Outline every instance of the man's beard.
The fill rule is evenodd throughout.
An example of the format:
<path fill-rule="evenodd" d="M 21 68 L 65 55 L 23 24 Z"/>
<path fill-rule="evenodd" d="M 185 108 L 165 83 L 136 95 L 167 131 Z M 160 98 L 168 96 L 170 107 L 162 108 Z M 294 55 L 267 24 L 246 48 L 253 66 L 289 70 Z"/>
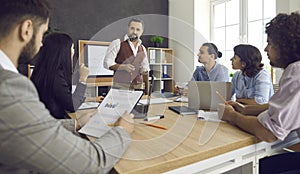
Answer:
<path fill-rule="evenodd" d="M 36 43 L 35 44 L 36 36 L 37 35 L 33 34 L 32 38 L 28 44 L 27 42 L 27 44 L 23 49 L 20 55 L 18 60 L 18 64 L 26 64 L 30 63 L 30 62 L 36 54 L 37 52 L 35 47 Z"/>
<path fill-rule="evenodd" d="M 132 42 L 137 40 L 138 38 L 139 37 L 135 34 L 131 34 L 128 36 L 130 41 Z"/>

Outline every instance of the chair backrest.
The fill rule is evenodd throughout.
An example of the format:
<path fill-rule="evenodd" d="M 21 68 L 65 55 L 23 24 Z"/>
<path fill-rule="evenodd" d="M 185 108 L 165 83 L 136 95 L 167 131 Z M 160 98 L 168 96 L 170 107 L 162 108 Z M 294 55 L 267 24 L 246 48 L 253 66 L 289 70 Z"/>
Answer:
<path fill-rule="evenodd" d="M 147 95 L 149 94 L 149 88 L 150 90 L 149 85 L 149 74 L 145 75 L 143 75 L 143 80 L 145 88 L 144 90 L 144 94 Z"/>

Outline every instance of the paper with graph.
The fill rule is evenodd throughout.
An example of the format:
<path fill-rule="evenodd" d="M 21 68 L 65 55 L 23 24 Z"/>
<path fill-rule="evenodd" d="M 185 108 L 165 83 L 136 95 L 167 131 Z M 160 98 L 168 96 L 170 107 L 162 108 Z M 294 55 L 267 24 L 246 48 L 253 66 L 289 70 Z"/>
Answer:
<path fill-rule="evenodd" d="M 122 114 L 126 111 L 130 113 L 143 94 L 143 91 L 135 91 L 125 90 L 115 89 L 111 89 L 98 108 L 99 112 L 91 118 L 87 124 L 81 128 L 79 132 L 85 134 L 96 137 L 98 137 L 102 136 L 105 132 L 109 130 L 111 128 L 107 125 L 115 123 Z"/>

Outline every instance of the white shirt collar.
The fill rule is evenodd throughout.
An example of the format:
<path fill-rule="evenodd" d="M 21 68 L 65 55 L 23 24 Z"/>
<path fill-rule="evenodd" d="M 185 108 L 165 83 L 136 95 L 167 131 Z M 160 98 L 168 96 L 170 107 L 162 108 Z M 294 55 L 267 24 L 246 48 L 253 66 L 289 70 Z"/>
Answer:
<path fill-rule="evenodd" d="M 8 70 L 13 72 L 18 73 L 18 71 L 12 62 L 5 53 L 1 50 L 0 51 L 0 65 L 1 65 L 3 69 Z"/>
<path fill-rule="evenodd" d="M 124 37 L 124 41 L 127 40 L 128 40 L 129 44 L 130 42 L 128 35 L 126 34 Z M 138 46 L 142 44 L 142 40 L 140 39 L 138 39 L 138 45 L 137 43 Z"/>

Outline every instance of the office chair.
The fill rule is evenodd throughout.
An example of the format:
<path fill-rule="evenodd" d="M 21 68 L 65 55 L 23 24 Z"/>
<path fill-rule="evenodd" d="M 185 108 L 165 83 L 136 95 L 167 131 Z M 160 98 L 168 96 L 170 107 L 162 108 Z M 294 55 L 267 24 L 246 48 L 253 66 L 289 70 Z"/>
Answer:
<path fill-rule="evenodd" d="M 260 158 L 259 165 L 259 174 L 300 174 L 300 167 L 299 163 L 300 159 L 300 152 L 289 152 L 291 153 L 286 153 L 275 155 L 261 159 Z"/>
<path fill-rule="evenodd" d="M 147 95 L 149 94 L 149 74 L 145 75 L 143 75 L 144 90 L 144 94 Z"/>

